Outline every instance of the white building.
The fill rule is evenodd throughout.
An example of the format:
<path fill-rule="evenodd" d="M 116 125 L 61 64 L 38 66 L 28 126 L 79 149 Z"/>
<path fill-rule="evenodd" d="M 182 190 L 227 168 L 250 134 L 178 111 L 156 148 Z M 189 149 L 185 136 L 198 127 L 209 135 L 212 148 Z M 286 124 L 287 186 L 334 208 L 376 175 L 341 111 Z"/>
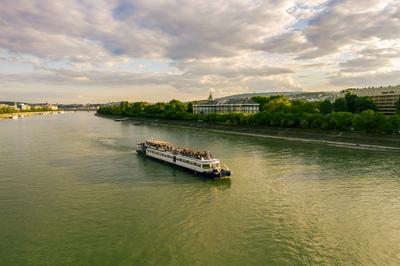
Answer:
<path fill-rule="evenodd" d="M 1 103 L 0 106 L 0 108 L 4 107 L 2 108 L 8 108 L 17 109 L 17 105 L 15 103 L 11 104 L 12 103 L 7 104 L 5 103 Z"/>
<path fill-rule="evenodd" d="M 379 112 L 386 114 L 392 114 L 396 113 L 396 109 L 395 104 L 399 100 L 400 96 L 400 86 L 395 86 L 384 87 L 374 88 L 376 87 L 359 89 L 354 88 L 348 89 L 341 92 L 341 97 L 343 97 L 349 92 L 356 95 L 361 97 L 363 96 L 367 96 L 372 98 L 377 106 Z"/>
<path fill-rule="evenodd" d="M 242 104 L 198 104 L 193 106 L 193 113 L 198 114 L 202 114 L 221 113 L 257 113 L 259 110 L 259 104 L 254 104 L 244 103 Z"/>
<path fill-rule="evenodd" d="M 23 103 L 18 103 L 17 106 L 18 109 L 22 111 L 26 111 L 31 109 L 31 106 L 27 104 Z"/>
<path fill-rule="evenodd" d="M 238 99 L 231 99 L 217 100 L 213 100 L 211 93 L 207 101 L 202 101 L 197 103 L 193 105 L 193 113 L 196 114 L 228 113 L 255 113 L 259 112 L 259 104 L 254 102 L 250 98 Z"/>

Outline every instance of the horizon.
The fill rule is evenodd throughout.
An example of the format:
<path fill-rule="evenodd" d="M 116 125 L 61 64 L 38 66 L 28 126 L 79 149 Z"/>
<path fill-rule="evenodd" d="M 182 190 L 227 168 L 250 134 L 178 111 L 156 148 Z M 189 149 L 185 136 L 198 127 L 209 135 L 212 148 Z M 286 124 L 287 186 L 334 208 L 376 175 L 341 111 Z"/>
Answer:
<path fill-rule="evenodd" d="M 113 100 L 105 102 L 85 102 L 87 103 L 69 102 L 56 103 L 50 102 L 31 102 L 16 100 L 6 100 L 0 99 L 0 104 L 5 103 L 14 103 L 37 104 L 41 104 L 64 105 L 88 105 L 107 104 L 125 102 L 131 102 L 129 103 L 138 102 L 146 102 L 150 104 L 154 104 L 160 102 L 168 102 L 173 100 L 177 100 L 183 102 L 190 102 L 203 101 L 208 99 L 209 93 L 208 96 L 200 99 L 193 99 L 185 101 L 181 99 L 175 98 L 171 98 L 164 101 L 148 101 L 139 99 L 135 101 L 129 101 L 125 99 L 119 100 Z M 254 92 L 235 94 L 218 97 L 213 97 L 215 100 L 232 97 L 249 95 L 253 94 L 258 96 L 263 95 L 275 95 L 306 94 L 311 93 L 309 94 L 322 93 L 335 93 L 339 94 L 341 91 L 302 91 L 280 92 L 269 91 L 267 92 Z"/>
<path fill-rule="evenodd" d="M 305 92 L 322 92 L 339 91 L 349 88 L 396 85 L 400 83 L 400 21 L 400 4 L 394 0 L 368 0 L 356 4 L 349 0 L 337 1 L 314 0 L 280 1 L 213 1 L 193 1 L 187 2 L 165 1 L 152 2 L 142 1 L 72 1 L 55 3 L 48 1 L 18 1 L 4 0 L 0 9 L 1 20 L 0 43 L 0 98 L 20 102 L 45 102 L 67 104 L 107 103 L 126 100 L 131 102 L 138 101 L 156 102 L 177 99 L 184 101 L 206 98 L 211 91 L 216 98 L 245 93 L 278 92 L 300 91 Z"/>

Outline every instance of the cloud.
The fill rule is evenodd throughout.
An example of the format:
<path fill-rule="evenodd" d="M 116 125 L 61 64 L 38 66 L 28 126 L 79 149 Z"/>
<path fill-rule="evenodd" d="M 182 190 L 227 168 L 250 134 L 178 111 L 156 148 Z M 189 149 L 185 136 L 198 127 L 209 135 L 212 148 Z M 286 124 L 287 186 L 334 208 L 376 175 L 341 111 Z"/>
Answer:
<path fill-rule="evenodd" d="M 377 42 L 383 40 L 393 40 L 399 38 L 400 26 L 399 16 L 400 12 L 400 4 L 388 4 L 384 1 L 370 0 L 360 2 L 355 5 L 353 1 L 334 1 L 331 7 L 314 18 L 304 30 L 303 33 L 308 42 L 316 49 L 302 54 L 298 58 L 310 58 L 317 57 L 339 52 L 341 48 L 346 46 L 369 41 L 373 39 Z"/>
<path fill-rule="evenodd" d="M 229 57 L 237 54 L 242 50 L 249 49 L 258 38 L 277 33 L 291 21 L 292 17 L 286 11 L 288 1 L 231 1 L 228 6 L 225 1 L 219 0 L 211 2 L 207 1 L 98 1 L 94 2 L 90 1 L 49 2 L 45 1 L 16 1 L 6 0 L 2 2 L 1 21 L 0 46 L 10 51 L 20 53 L 28 53 L 42 57 L 74 60 L 75 55 L 86 56 L 91 58 L 120 55 L 135 57 L 164 58 L 178 59 L 214 57 Z"/>
<path fill-rule="evenodd" d="M 308 20 L 303 22 L 304 27 L 300 30 L 285 32 L 271 38 L 267 38 L 259 47 L 265 51 L 283 53 L 296 53 L 297 59 L 310 59 L 320 57 L 339 52 L 344 47 L 350 45 L 355 45 L 373 40 L 377 42 L 384 40 L 398 40 L 400 29 L 400 3 L 393 1 L 367 0 L 354 4 L 354 1 L 346 0 L 342 1 L 333 1 L 324 5 L 320 4 L 317 9 L 313 9 L 312 16 L 307 16 Z M 297 5 L 293 10 L 302 10 L 307 8 L 299 8 Z M 291 10 L 291 13 L 298 17 L 295 11 Z"/>
<path fill-rule="evenodd" d="M 0 75 L 0 81 L 15 82 L 24 82 L 47 83 L 55 85 L 89 86 L 149 86 L 166 85 L 181 90 L 192 91 L 196 91 L 200 89 L 236 87 L 242 89 L 248 90 L 251 84 L 255 84 L 259 87 L 263 84 L 263 90 L 270 90 L 276 87 L 283 87 L 283 84 L 279 84 L 280 80 L 287 84 L 292 88 L 293 83 L 279 76 L 284 74 L 291 73 L 291 70 L 282 68 L 265 66 L 249 68 L 237 67 L 230 67 L 222 65 L 214 65 L 203 62 L 202 64 L 186 64 L 181 67 L 182 72 L 168 73 L 142 72 L 132 72 L 120 71 L 116 72 L 100 71 L 80 71 L 68 69 L 56 69 L 42 68 L 43 73 L 39 74 L 35 73 L 31 73 Z M 272 83 L 275 87 L 269 87 Z"/>
<path fill-rule="evenodd" d="M 362 72 L 379 69 L 389 64 L 390 62 L 389 58 L 381 57 L 359 57 L 361 58 L 352 59 L 338 65 L 341 67 L 341 72 Z"/>
<path fill-rule="evenodd" d="M 0 83 L 25 82 L 26 86 L 41 84 L 87 88 L 98 87 L 105 91 L 109 88 L 121 87 L 159 86 L 172 93 L 206 93 L 210 88 L 221 94 L 229 94 L 242 91 L 285 89 L 298 90 L 307 85 L 306 89 L 316 90 L 320 84 L 330 84 L 335 86 L 362 85 L 367 81 L 374 83 L 396 82 L 394 75 L 400 66 L 400 3 L 395 0 L 368 0 L 356 2 L 349 0 L 230 0 L 156 1 L 134 0 L 77 0 L 65 1 L 29 0 L 3 0 L 0 9 Z M 22 69 L 20 65 L 28 65 L 32 67 Z"/>
<path fill-rule="evenodd" d="M 395 70 L 393 71 L 382 72 L 368 73 L 350 74 L 345 74 L 341 73 L 335 76 L 330 77 L 330 84 L 337 86 L 353 87 L 357 86 L 357 87 L 380 86 L 395 85 L 399 84 L 400 70 Z"/>
<path fill-rule="evenodd" d="M 311 44 L 307 41 L 304 35 L 299 31 L 295 31 L 293 32 L 288 32 L 281 35 L 266 39 L 264 43 L 259 45 L 258 48 L 264 51 L 271 53 L 289 53 L 302 52 L 310 48 L 311 48 Z"/>

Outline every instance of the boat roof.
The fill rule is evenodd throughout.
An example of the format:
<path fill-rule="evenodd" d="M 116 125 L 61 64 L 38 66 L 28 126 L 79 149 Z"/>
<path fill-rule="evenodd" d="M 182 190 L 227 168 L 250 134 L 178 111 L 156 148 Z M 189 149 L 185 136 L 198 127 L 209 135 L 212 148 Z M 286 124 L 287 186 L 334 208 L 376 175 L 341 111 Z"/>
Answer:
<path fill-rule="evenodd" d="M 172 144 L 165 141 L 157 140 L 146 140 L 146 143 L 156 146 L 160 146 L 166 150 L 179 155 L 183 157 L 203 162 L 208 162 L 206 161 L 213 162 L 218 161 L 218 159 L 213 158 L 212 154 L 208 151 L 200 151 L 185 147 L 180 147 Z"/>
<path fill-rule="evenodd" d="M 163 144 L 171 145 L 172 145 L 172 144 L 165 141 L 157 140 L 146 140 L 146 142 L 154 144 L 165 145 Z"/>

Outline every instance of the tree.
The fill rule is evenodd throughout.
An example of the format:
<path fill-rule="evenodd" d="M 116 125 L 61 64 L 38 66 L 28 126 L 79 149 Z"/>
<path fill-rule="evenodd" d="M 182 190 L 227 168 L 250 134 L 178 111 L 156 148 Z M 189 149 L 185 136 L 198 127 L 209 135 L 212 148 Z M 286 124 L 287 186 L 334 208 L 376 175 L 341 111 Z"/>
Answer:
<path fill-rule="evenodd" d="M 271 100 L 271 97 L 261 96 L 255 96 L 251 98 L 252 100 L 253 101 L 259 104 L 260 106 L 260 111 L 264 111 L 265 109 L 266 104 Z"/>
<path fill-rule="evenodd" d="M 187 111 L 189 113 L 193 113 L 193 106 L 192 102 L 189 102 L 187 106 L 186 112 Z"/>
<path fill-rule="evenodd" d="M 346 107 L 346 111 L 348 112 L 355 113 L 356 111 L 356 101 L 358 97 L 357 95 L 349 93 L 348 92 L 345 96 Z"/>
<path fill-rule="evenodd" d="M 372 110 L 366 110 L 361 113 L 354 116 L 353 119 L 353 125 L 355 130 L 364 131 L 368 133 L 377 133 L 385 131 L 384 127 L 386 120 L 384 115 L 380 113 L 376 113 Z"/>
<path fill-rule="evenodd" d="M 185 104 L 178 100 L 172 99 L 174 100 L 172 100 L 166 104 L 165 109 L 167 112 L 171 113 L 182 112 L 186 111 L 186 107 Z"/>
<path fill-rule="evenodd" d="M 164 113 L 165 108 L 165 104 L 160 102 L 158 103 L 147 106 L 147 108 L 145 110 L 146 115 L 152 117 L 159 117 L 163 115 Z"/>
<path fill-rule="evenodd" d="M 320 112 L 323 114 L 327 114 L 332 112 L 333 108 L 333 104 L 329 100 L 325 100 L 321 102 L 320 101 L 319 108 Z"/>
<path fill-rule="evenodd" d="M 357 97 L 355 103 L 355 113 L 360 113 L 364 111 L 369 110 L 377 111 L 378 109 L 375 103 L 371 97 Z"/>
<path fill-rule="evenodd" d="M 127 101 L 123 101 L 120 103 L 120 107 L 122 111 L 126 110 L 129 106 L 129 102 Z"/>
<path fill-rule="evenodd" d="M 291 102 L 291 112 L 296 113 L 318 113 L 319 111 L 319 103 L 314 101 L 313 102 L 296 99 Z"/>
<path fill-rule="evenodd" d="M 282 96 L 283 97 L 275 98 L 273 99 L 268 102 L 265 108 L 270 111 L 273 112 L 278 112 L 285 111 L 290 107 L 290 103 L 288 99 L 287 98 Z"/>
<path fill-rule="evenodd" d="M 346 102 L 344 98 L 337 98 L 334 103 L 333 106 L 333 110 L 336 112 L 346 112 L 347 110 L 346 106 Z"/>
<path fill-rule="evenodd" d="M 145 110 L 148 105 L 146 102 L 136 102 L 131 105 L 129 113 L 132 116 L 142 116 Z"/>
<path fill-rule="evenodd" d="M 329 124 L 329 129 L 340 130 L 347 130 L 351 128 L 352 122 L 352 114 L 348 112 L 334 112 L 325 116 L 327 116 L 327 121 Z"/>

